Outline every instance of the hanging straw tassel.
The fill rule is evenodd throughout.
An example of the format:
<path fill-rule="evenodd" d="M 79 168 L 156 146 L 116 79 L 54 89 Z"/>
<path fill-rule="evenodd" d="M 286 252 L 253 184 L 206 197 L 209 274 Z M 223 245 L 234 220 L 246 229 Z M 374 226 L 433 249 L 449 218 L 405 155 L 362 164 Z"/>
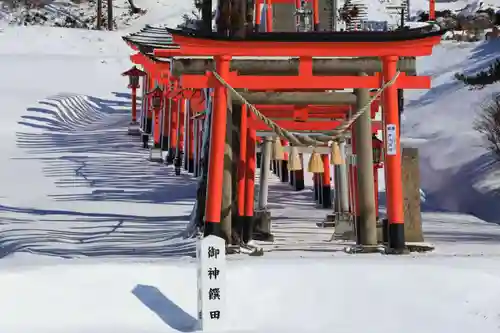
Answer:
<path fill-rule="evenodd" d="M 284 150 L 279 137 L 278 137 L 274 139 L 272 152 L 273 152 L 272 160 L 284 160 Z"/>
<path fill-rule="evenodd" d="M 340 165 L 344 164 L 344 160 L 342 155 L 341 154 L 338 142 L 337 141 L 333 141 L 331 147 L 330 165 Z"/>
<path fill-rule="evenodd" d="M 288 169 L 289 171 L 293 171 L 302 170 L 302 165 L 300 157 L 298 151 L 297 147 L 291 146 L 290 151 L 288 163 Z"/>
<path fill-rule="evenodd" d="M 314 150 L 313 151 L 309 160 L 308 167 L 308 172 L 313 173 L 324 173 L 323 162 L 320 154 Z"/>

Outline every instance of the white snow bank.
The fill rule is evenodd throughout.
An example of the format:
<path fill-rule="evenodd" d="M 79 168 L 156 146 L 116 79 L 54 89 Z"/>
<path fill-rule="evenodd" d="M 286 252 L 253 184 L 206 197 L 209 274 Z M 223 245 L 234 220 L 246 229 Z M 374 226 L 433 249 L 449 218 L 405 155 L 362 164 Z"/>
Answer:
<path fill-rule="evenodd" d="M 409 333 L 474 332 L 498 332 L 500 321 L 497 310 L 500 305 L 500 284 L 497 271 L 489 267 L 490 274 L 477 270 L 476 266 L 487 267 L 487 262 L 480 260 L 474 261 L 426 259 L 409 261 L 404 258 L 389 260 L 383 257 L 359 258 L 352 260 L 301 260 L 228 262 L 228 302 L 227 323 L 229 332 L 330 332 L 334 329 L 346 333 L 352 332 L 397 333 L 403 329 Z M 162 264 L 111 264 L 73 265 L 65 264 L 34 268 L 13 268 L 0 275 L 2 319 L 0 323 L 0 331 L 5 333 L 32 332 L 48 333 L 107 332 L 111 330 L 127 333 L 146 332 L 191 332 L 196 318 L 196 270 L 193 264 L 166 262 Z"/>

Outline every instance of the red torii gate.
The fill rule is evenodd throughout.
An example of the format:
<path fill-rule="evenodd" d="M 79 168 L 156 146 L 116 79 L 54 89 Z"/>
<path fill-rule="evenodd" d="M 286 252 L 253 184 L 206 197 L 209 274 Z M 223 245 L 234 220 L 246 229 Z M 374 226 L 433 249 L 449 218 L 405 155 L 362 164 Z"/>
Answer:
<path fill-rule="evenodd" d="M 179 84 L 179 79 L 170 75 L 170 63 L 157 61 L 139 52 L 130 57 L 133 63 L 142 65 L 148 74 L 151 80 L 156 81 L 163 86 L 163 90 L 165 97 L 171 100 L 172 104 L 166 113 L 170 110 L 171 118 L 164 117 L 162 125 L 158 117 L 154 122 L 155 143 L 159 143 L 159 132 L 167 133 L 170 126 L 170 133 L 167 134 L 170 138 L 170 149 L 173 150 L 179 141 L 182 150 L 183 135 L 184 119 L 184 113 L 188 111 L 188 121 L 192 124 L 192 117 L 196 113 L 202 111 L 204 107 L 203 102 L 204 102 L 203 95 L 199 89 L 187 89 Z M 192 149 L 195 133 L 192 132 L 192 125 L 191 127 L 189 140 L 187 140 L 187 156 L 192 157 L 193 151 Z M 184 100 L 191 100 L 189 111 L 185 109 Z M 181 137 L 177 139 L 177 126 L 181 127 L 180 133 Z M 179 118 L 177 114 L 177 107 L 179 106 L 181 115 Z M 163 126 L 163 131 L 160 131 L 160 126 Z M 177 125 L 177 119 L 181 121 Z M 166 109 L 169 106 L 165 105 Z"/>
<path fill-rule="evenodd" d="M 305 106 L 301 105 L 256 105 L 267 117 L 275 119 L 276 123 L 281 127 L 291 131 L 311 130 L 324 131 L 330 130 L 341 124 L 340 120 L 344 119 L 351 106 L 333 105 L 328 106 L 312 105 Z M 170 73 L 169 63 L 162 63 L 140 53 L 131 56 L 132 61 L 142 65 L 151 71 L 153 79 L 168 85 L 171 81 L 182 82 L 183 75 L 174 78 Z M 245 151 L 246 131 L 247 127 L 254 131 L 263 131 L 271 129 L 263 122 L 254 118 L 247 121 L 245 117 L 242 127 L 241 151 Z M 330 168 L 327 155 L 323 155 L 323 177 L 319 177 L 319 173 L 315 175 L 316 182 L 322 182 L 323 187 L 329 188 L 324 194 L 330 194 Z M 253 196 L 247 196 L 247 203 L 245 204 L 245 195 L 238 195 L 239 216 L 244 216 L 253 211 Z M 192 137 L 200 133 L 194 134 L 191 129 L 189 133 L 190 139 L 186 148 L 188 157 L 193 160 L 193 143 L 197 138 Z M 168 122 L 173 124 L 171 132 L 172 141 L 171 146 L 175 145 L 175 116 L 170 119 L 164 119 L 164 131 L 167 131 Z M 239 171 L 239 178 L 238 191 L 243 194 L 245 190 L 244 173 L 240 166 Z M 154 142 L 159 144 L 159 117 L 157 116 L 154 122 Z M 175 89 L 171 92 L 166 92 L 166 96 L 178 95 L 181 91 L 192 88 L 188 86 Z M 331 208 L 331 199 L 328 195 L 323 200 L 319 199 L 324 208 Z M 293 180 L 303 179 L 303 170 L 293 172 Z M 371 106 L 371 116 L 374 117 L 379 104 L 377 99 Z M 381 129 L 381 123 L 374 120 L 372 128 L 374 133 Z M 354 200 L 358 201 L 356 183 L 351 183 Z M 246 159 L 244 153 L 239 164 L 244 166 Z M 303 187 L 295 183 L 297 191 Z M 246 190 L 251 191 L 248 187 L 254 184 L 249 182 Z M 288 181 L 281 174 L 281 181 Z M 255 170 L 251 169 L 248 173 L 253 175 Z M 320 118 L 315 121 L 306 121 L 315 118 Z M 203 76 L 197 75 L 204 83 Z M 287 118 L 293 118 L 293 120 L 281 120 Z M 353 203 L 351 208 L 359 206 Z M 189 76 L 193 81 L 196 76 Z M 249 207 L 245 212 L 245 205 Z M 161 112 L 157 111 L 156 116 Z M 196 94 L 191 93 L 191 97 Z M 189 165 L 193 164 L 192 160 Z M 185 98 L 184 94 L 180 94 Z"/>
<path fill-rule="evenodd" d="M 316 105 L 262 105 L 256 104 L 256 108 L 266 116 L 274 120 L 277 125 L 290 131 L 305 131 L 310 130 L 327 131 L 337 127 L 342 123 L 351 107 L 347 105 L 330 105 L 326 106 Z M 216 82 L 210 76 L 210 72 L 204 75 L 196 74 L 183 74 L 176 78 L 181 81 L 184 88 L 194 89 L 208 88 Z M 241 151 L 245 145 L 245 131 L 247 127 L 254 131 L 268 131 L 272 129 L 262 121 L 252 117 L 241 124 Z M 403 76 L 402 85 L 415 88 L 428 83 L 428 77 Z M 321 179 L 318 174 L 314 175 L 316 180 L 322 179 L 322 184 L 329 189 L 324 192 L 330 194 L 330 171 L 327 157 L 325 154 L 323 166 L 325 170 Z M 248 83 L 254 90 L 263 90 L 263 87 L 269 87 L 268 83 L 261 80 Z M 357 182 L 351 184 L 355 203 L 351 203 L 351 211 L 358 206 Z M 375 100 L 371 106 L 371 117 L 374 118 L 379 106 L 379 100 Z M 373 134 L 382 129 L 381 122 L 373 120 L 372 125 Z M 282 91 L 299 91 L 303 90 L 314 91 L 319 89 L 299 89 L 288 86 L 283 89 L 272 89 Z M 331 208 L 331 201 L 328 194 L 322 202 L 324 208 Z M 246 211 L 253 211 L 253 197 L 247 196 L 246 205 L 252 207 Z M 294 179 L 303 179 L 303 170 L 294 172 Z M 245 200 L 243 196 L 238 196 L 239 207 L 243 207 Z M 247 79 L 248 75 L 243 76 L 233 76 L 238 80 Z M 244 183 L 240 182 L 238 191 L 243 192 Z M 325 81 L 334 78 L 338 80 L 339 76 L 331 77 L 324 77 Z M 377 74 L 373 76 L 380 82 L 381 76 Z M 240 216 L 245 216 L 242 209 L 240 209 Z M 304 187 L 300 184 L 296 189 L 300 190 Z M 291 120 L 281 120 L 284 118 L 294 118 Z M 241 160 L 240 165 L 245 164 L 245 160 Z M 351 79 L 351 75 L 344 78 Z M 352 170 L 356 173 L 356 166 Z M 248 173 L 254 174 L 254 170 Z M 284 177 L 281 181 L 287 181 Z M 313 121 L 307 120 L 317 118 Z M 379 193 L 375 192 L 374 197 Z"/>
<path fill-rule="evenodd" d="M 342 122 L 336 120 L 332 122 L 324 121 L 303 123 L 310 118 L 319 118 L 323 119 L 328 118 L 332 119 L 336 118 L 343 119 L 350 108 L 349 106 L 336 105 L 326 106 L 311 105 L 307 106 L 281 105 L 256 105 L 267 116 L 276 119 L 293 117 L 295 121 L 276 121 L 280 126 L 295 131 L 315 129 L 316 130 L 329 130 L 335 127 Z M 158 80 L 163 84 L 162 77 L 166 83 L 171 83 L 168 79 L 169 63 L 161 63 L 145 56 L 139 53 L 130 57 L 134 62 L 142 65 L 151 71 L 151 75 L 149 80 Z M 175 101 L 180 98 L 191 99 L 196 95 L 196 91 L 190 89 L 190 94 L 186 94 L 186 90 L 181 88 L 177 88 L 169 91 L 165 91 L 165 95 Z M 156 110 L 154 122 L 154 143 L 159 145 L 160 125 L 160 110 Z M 193 133 L 191 125 L 189 135 L 190 139 L 187 146 L 187 153 L 192 161 L 193 156 L 193 145 L 194 140 L 199 139 L 199 133 Z M 327 156 L 323 156 L 324 164 L 323 185 L 328 187 L 328 194 L 330 191 L 329 166 Z M 254 119 L 248 120 L 248 127 L 254 130 L 270 130 L 262 121 Z M 238 195 L 238 204 L 240 208 L 240 215 L 244 217 L 244 195 Z M 374 117 L 379 104 L 377 99 L 371 106 L 371 117 Z M 243 181 L 243 176 L 240 175 L 239 190 L 240 193 L 245 190 Z M 172 118 L 168 119 L 164 118 L 163 131 L 167 131 L 166 125 L 172 122 Z M 323 201 L 324 208 L 329 208 L 331 204 L 331 199 L 327 199 Z M 380 122 L 376 122 L 372 129 L 375 132 L 380 129 Z M 245 134 L 242 132 L 242 150 L 245 150 Z M 174 120 L 172 132 L 176 133 L 176 125 Z M 241 130 L 246 131 L 247 125 L 243 124 Z M 354 182 L 352 189 L 357 194 Z M 176 78 L 170 77 L 174 80 L 180 80 L 181 78 Z M 191 160 L 189 166 L 194 165 Z M 196 102 L 191 107 L 196 107 Z M 245 159 L 241 162 L 245 164 Z M 315 179 L 320 179 L 320 177 L 315 177 Z M 199 112 L 202 108 L 198 107 Z M 357 195 L 354 196 L 357 201 Z"/>
<path fill-rule="evenodd" d="M 228 38 L 209 35 L 199 35 L 171 29 L 167 29 L 181 49 L 175 50 L 158 49 L 154 51 L 154 55 L 160 57 L 187 56 L 214 56 L 216 63 L 216 70 L 219 76 L 233 87 L 238 88 L 238 84 L 245 86 L 258 77 L 245 76 L 244 80 L 239 80 L 235 74 L 230 72 L 230 61 L 234 56 L 300 57 L 299 76 L 284 76 L 277 78 L 258 76 L 260 82 L 271 82 L 275 84 L 267 89 L 310 89 L 311 85 L 318 81 L 325 86 L 314 85 L 318 89 L 353 88 L 374 88 L 379 87 L 378 77 L 346 77 L 341 82 L 333 78 L 323 78 L 312 75 L 312 57 L 380 57 L 383 63 L 383 82 L 389 82 L 397 75 L 397 62 L 400 56 L 424 56 L 432 54 L 432 47 L 440 42 L 442 32 L 406 31 L 384 33 L 372 32 L 317 34 L 311 33 L 301 36 L 292 33 L 255 35 L 246 40 L 232 40 Z M 393 84 L 387 87 L 383 97 L 385 128 L 385 155 L 387 203 L 389 226 L 389 247 L 399 252 L 405 248 L 401 158 L 399 132 L 397 89 L 404 88 L 404 75 Z M 222 201 L 222 183 L 227 101 L 227 92 L 225 86 L 208 75 L 209 86 L 215 88 L 209 169 L 208 190 L 209 196 L 207 196 L 205 233 L 221 235 L 220 218 L 220 209 Z M 419 82 L 422 88 L 428 87 L 429 78 Z M 262 85 L 254 88 L 263 89 Z"/>

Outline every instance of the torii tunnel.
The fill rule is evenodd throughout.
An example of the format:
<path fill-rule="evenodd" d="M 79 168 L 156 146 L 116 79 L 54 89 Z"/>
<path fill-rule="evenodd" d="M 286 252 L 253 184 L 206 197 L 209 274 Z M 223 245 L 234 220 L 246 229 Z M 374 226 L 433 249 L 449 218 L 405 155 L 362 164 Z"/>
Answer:
<path fill-rule="evenodd" d="M 209 162 L 205 217 L 205 235 L 224 236 L 220 221 L 221 215 L 224 157 L 229 89 L 215 76 L 214 72 L 243 98 L 280 127 L 292 132 L 309 131 L 331 131 L 348 118 L 351 110 L 357 103 L 356 95 L 343 89 L 378 89 L 385 85 L 381 99 L 372 104 L 372 118 L 379 104 L 383 109 L 381 121 L 372 120 L 370 135 L 381 129 L 384 134 L 384 161 L 389 227 L 389 247 L 397 251 L 405 248 L 402 178 L 397 89 L 430 89 L 430 77 L 415 75 L 413 56 L 430 56 L 434 45 L 439 43 L 443 32 L 420 29 L 386 32 L 271 33 L 254 33 L 244 39 L 147 26 L 140 32 L 123 38 L 137 53 L 131 56 L 132 62 L 141 65 L 146 73 L 144 92 L 158 84 L 163 87 L 164 99 L 170 101 L 160 106 L 170 110 L 169 117 L 160 118 L 158 111 L 153 122 L 150 102 L 147 97 L 143 112 L 150 122 L 148 133 L 154 132 L 154 144 L 159 144 L 164 136 L 168 137 L 169 147 L 173 150 L 177 141 L 183 142 L 182 134 L 187 127 L 186 154 L 192 159 L 192 152 L 200 147 L 201 128 L 193 128 L 191 117 L 207 108 L 203 91 L 209 88 L 213 95 Z M 271 131 L 270 127 L 255 117 L 246 104 L 240 102 L 242 115 L 241 150 L 238 173 L 245 180 L 238 182 L 238 208 L 241 215 L 249 217 L 253 216 L 256 135 L 258 131 Z M 191 99 L 188 111 L 179 99 Z M 158 128 L 152 131 L 151 126 Z"/>

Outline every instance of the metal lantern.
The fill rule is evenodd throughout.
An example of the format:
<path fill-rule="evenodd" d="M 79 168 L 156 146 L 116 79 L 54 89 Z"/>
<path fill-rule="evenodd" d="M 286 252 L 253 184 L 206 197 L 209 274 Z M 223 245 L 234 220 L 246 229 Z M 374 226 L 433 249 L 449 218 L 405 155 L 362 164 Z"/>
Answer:
<path fill-rule="evenodd" d="M 139 69 L 135 66 L 121 74 L 123 75 L 121 76 L 128 76 L 129 78 L 129 88 L 135 88 L 133 89 L 139 88 L 139 81 L 140 77 L 144 76 L 147 74 L 145 72 Z"/>
<path fill-rule="evenodd" d="M 383 158 L 382 141 L 377 138 L 375 134 L 373 134 L 372 137 L 372 142 L 373 160 L 373 164 L 375 165 L 379 165 L 382 161 Z"/>
<path fill-rule="evenodd" d="M 136 88 L 139 88 L 139 76 L 129 76 L 129 85 L 132 89 L 132 87 Z"/>
<path fill-rule="evenodd" d="M 162 102 L 162 98 L 163 92 L 161 88 L 157 86 L 154 90 L 149 93 L 152 95 L 152 104 L 153 108 L 158 109 L 161 107 Z"/>

